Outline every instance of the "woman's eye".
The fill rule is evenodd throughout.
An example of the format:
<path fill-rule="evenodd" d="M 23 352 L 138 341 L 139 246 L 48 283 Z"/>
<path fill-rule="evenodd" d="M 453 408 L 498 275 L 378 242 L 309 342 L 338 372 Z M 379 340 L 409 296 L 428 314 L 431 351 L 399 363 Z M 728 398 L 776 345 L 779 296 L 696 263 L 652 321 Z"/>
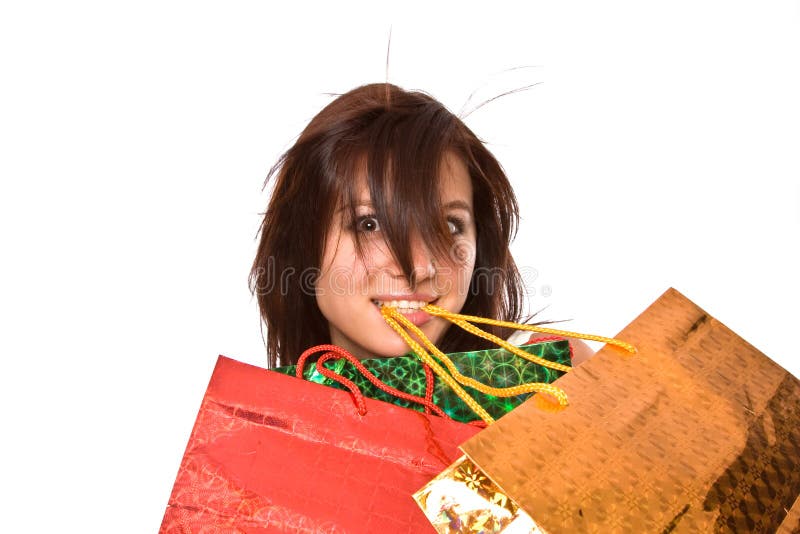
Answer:
<path fill-rule="evenodd" d="M 380 227 L 376 217 L 372 216 L 362 216 L 357 219 L 355 227 L 357 231 L 362 232 L 368 233 L 378 231 Z"/>
<path fill-rule="evenodd" d="M 458 235 L 464 232 L 464 223 L 461 219 L 454 217 L 450 217 L 447 222 L 449 229 L 452 235 Z"/>

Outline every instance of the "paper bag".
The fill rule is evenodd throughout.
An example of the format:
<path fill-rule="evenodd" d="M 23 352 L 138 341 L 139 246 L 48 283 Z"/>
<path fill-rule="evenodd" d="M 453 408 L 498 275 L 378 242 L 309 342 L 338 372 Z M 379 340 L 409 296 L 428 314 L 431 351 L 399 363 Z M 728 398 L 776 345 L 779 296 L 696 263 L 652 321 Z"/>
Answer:
<path fill-rule="evenodd" d="M 458 445 L 480 430 L 475 426 L 414 411 L 366 398 L 366 415 L 358 415 L 349 392 L 341 391 L 220 357 L 204 398 L 175 482 L 161 528 L 160 533 L 223 532 L 249 533 L 288 532 L 338 533 L 349 532 L 424 532 L 432 529 L 410 495 L 459 456 Z"/>
<path fill-rule="evenodd" d="M 543 532 L 754 532 L 797 531 L 800 487 L 800 382 L 674 289 L 670 289 L 617 336 L 637 346 L 638 354 L 632 356 L 607 345 L 597 355 L 554 383 L 569 395 L 569 407 L 552 413 L 538 408 L 534 397 L 461 446 L 466 455 L 501 491 L 529 514 Z"/>

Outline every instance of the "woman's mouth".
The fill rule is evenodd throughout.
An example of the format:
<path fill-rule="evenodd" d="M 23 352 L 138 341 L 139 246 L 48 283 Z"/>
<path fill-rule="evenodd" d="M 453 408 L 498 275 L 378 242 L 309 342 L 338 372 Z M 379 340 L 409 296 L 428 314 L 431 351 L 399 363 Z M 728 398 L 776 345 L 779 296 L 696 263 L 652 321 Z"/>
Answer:
<path fill-rule="evenodd" d="M 395 308 L 416 326 L 421 326 L 431 320 L 432 316 L 421 309 L 426 305 L 430 303 L 436 303 L 438 298 L 431 301 L 415 300 L 380 300 L 372 299 L 373 304 L 380 308 L 384 306 Z"/>

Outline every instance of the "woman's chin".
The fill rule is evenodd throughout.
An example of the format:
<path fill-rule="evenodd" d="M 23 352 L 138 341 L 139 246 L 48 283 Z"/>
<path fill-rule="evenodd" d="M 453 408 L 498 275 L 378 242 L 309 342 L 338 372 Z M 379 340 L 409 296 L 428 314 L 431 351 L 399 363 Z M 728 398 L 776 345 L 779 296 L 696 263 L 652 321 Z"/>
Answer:
<path fill-rule="evenodd" d="M 389 340 L 387 340 L 379 345 L 380 350 L 374 351 L 375 357 L 383 357 L 387 358 L 392 357 L 402 356 L 412 352 L 412 349 L 407 345 L 405 341 L 399 337 Z M 424 345 L 420 341 L 415 339 L 416 341 L 420 342 L 420 345 Z M 437 344 L 435 340 L 433 344 Z M 416 335 L 411 337 L 416 338 Z"/>
<path fill-rule="evenodd" d="M 389 358 L 406 355 L 412 351 L 408 344 L 394 331 L 387 328 L 387 333 L 381 332 L 377 335 L 359 339 L 354 336 L 350 338 L 349 342 L 342 344 L 345 348 L 350 347 L 353 354 L 360 359 L 379 358 Z M 426 328 L 423 330 L 429 330 L 424 334 L 436 345 L 441 335 L 439 328 L 433 328 Z M 410 334 L 411 338 L 424 346 L 421 340 L 414 334 Z"/>
<path fill-rule="evenodd" d="M 380 358 L 390 358 L 402 356 L 408 354 L 411 350 L 409 347 L 404 345 L 403 347 L 383 347 L 381 351 L 375 353 L 375 357 Z"/>

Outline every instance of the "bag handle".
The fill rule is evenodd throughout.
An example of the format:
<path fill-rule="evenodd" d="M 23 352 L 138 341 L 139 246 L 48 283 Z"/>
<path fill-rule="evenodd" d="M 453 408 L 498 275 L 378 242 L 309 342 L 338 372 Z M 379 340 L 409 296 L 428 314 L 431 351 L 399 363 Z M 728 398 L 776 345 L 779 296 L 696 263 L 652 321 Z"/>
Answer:
<path fill-rule="evenodd" d="M 383 391 L 389 394 L 405 400 L 423 405 L 428 413 L 432 412 L 441 417 L 449 418 L 445 412 L 432 401 L 433 375 L 430 369 L 425 366 L 426 378 L 426 397 L 419 397 L 396 389 L 383 382 L 366 368 L 357 358 L 344 348 L 329 343 L 312 347 L 303 352 L 298 360 L 295 373 L 297 378 L 303 379 L 303 370 L 309 357 L 318 352 L 327 351 L 317 359 L 316 367 L 320 374 L 341 384 L 348 388 L 353 396 L 359 415 L 363 416 L 367 414 L 366 404 L 363 394 L 355 383 L 325 367 L 324 363 L 328 361 L 343 358 L 350 362 L 358 371 L 374 385 Z M 471 423 L 478 423 L 480 427 L 486 425 L 481 421 Z"/>
<path fill-rule="evenodd" d="M 452 361 L 429 340 L 422 331 L 395 308 L 381 305 L 381 312 L 384 319 L 404 340 L 415 354 L 426 364 L 487 424 L 492 424 L 495 420 L 463 389 L 462 385 L 469 386 L 485 394 L 501 397 L 506 397 L 535 392 L 549 395 L 555 398 L 559 407 L 564 409 L 568 404 L 567 394 L 558 387 L 544 383 L 528 383 L 506 388 L 496 388 L 488 386 L 460 373 Z M 601 341 L 621 347 L 632 353 L 637 353 L 635 346 L 623 341 L 589 334 L 583 334 L 510 322 L 453 313 L 428 303 L 422 310 L 430 314 L 444 318 L 467 331 L 492 342 L 520 357 L 546 367 L 566 372 L 571 371 L 571 367 L 546 360 L 529 354 L 515 346 L 471 324 L 470 321 L 485 324 L 490 324 L 549 334 Z M 426 350 L 409 335 L 408 331 L 416 335 L 422 342 L 448 369 L 449 375 Z"/>
<path fill-rule="evenodd" d="M 527 354 L 523 351 L 499 338 L 479 329 L 468 323 L 487 324 L 564 337 L 570 337 L 593 341 L 597 341 L 617 346 L 633 354 L 638 352 L 634 345 L 621 340 L 590 334 L 586 334 L 531 325 L 454 313 L 429 303 L 421 309 L 432 315 L 442 317 L 480 337 L 491 340 L 502 345 L 509 345 L 513 350 L 503 347 L 518 355 Z M 553 362 L 542 360 L 549 364 Z"/>

